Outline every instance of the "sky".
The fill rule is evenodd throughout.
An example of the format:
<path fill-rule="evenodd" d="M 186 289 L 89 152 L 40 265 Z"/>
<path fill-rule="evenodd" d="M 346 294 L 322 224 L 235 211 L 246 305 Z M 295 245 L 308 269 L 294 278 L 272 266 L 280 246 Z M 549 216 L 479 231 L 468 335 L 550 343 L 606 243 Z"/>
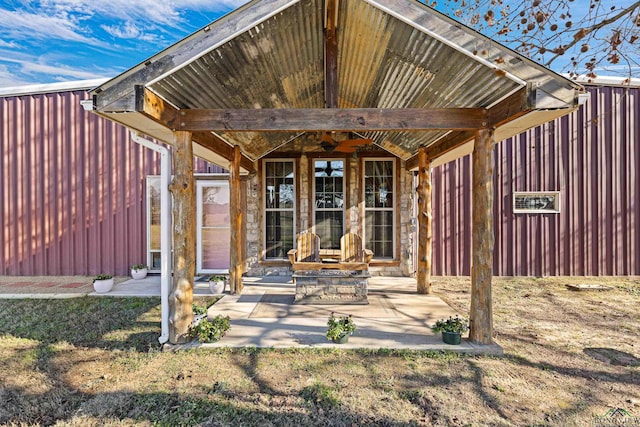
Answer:
<path fill-rule="evenodd" d="M 116 76 L 243 4 L 247 0 L 42 0 L 38 1 L 18 0 L 0 0 L 0 88 L 34 84 L 64 82 Z"/>
<path fill-rule="evenodd" d="M 113 77 L 143 61 L 243 4 L 248 0 L 0 0 L 0 88 L 34 84 L 51 83 Z M 571 8 L 589 7 L 588 0 L 577 0 Z M 629 3 L 636 0 L 601 0 L 619 4 Z"/>

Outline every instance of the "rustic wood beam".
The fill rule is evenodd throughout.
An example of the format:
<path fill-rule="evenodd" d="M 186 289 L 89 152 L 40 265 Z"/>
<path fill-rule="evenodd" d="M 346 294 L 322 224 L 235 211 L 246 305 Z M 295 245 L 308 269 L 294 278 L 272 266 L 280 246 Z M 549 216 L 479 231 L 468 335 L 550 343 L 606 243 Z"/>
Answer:
<path fill-rule="evenodd" d="M 144 86 L 139 85 L 135 87 L 135 110 L 158 123 L 175 131 L 180 111 Z M 233 147 L 217 136 L 210 132 L 202 131 L 192 133 L 193 140 L 204 147 L 212 151 L 231 162 L 233 159 Z M 245 156 L 241 154 L 240 166 L 248 172 L 253 172 L 255 169 L 252 161 Z"/>
<path fill-rule="evenodd" d="M 492 130 L 478 130 L 476 134 L 474 149 L 472 157 L 473 164 L 472 253 L 472 279 L 469 337 L 471 341 L 480 344 L 491 344 L 493 332 L 492 299 L 493 250 L 494 246 L 493 217 L 493 186 L 494 164 L 494 143 Z"/>
<path fill-rule="evenodd" d="M 532 105 L 532 101 L 530 100 L 531 92 L 528 87 L 523 87 L 512 94 L 488 110 L 487 118 L 488 122 L 487 128 L 495 128 L 527 113 L 533 110 Z"/>
<path fill-rule="evenodd" d="M 242 279 L 243 267 L 244 262 L 242 258 L 242 242 L 243 212 L 241 204 L 240 159 L 240 150 L 238 146 L 234 146 L 234 157 L 230 166 L 229 177 L 230 199 L 229 205 L 231 222 L 230 249 L 230 294 L 241 294 L 243 289 Z"/>
<path fill-rule="evenodd" d="M 432 255 L 432 190 L 430 160 L 428 157 L 426 148 L 422 147 L 418 153 L 419 184 L 416 190 L 418 195 L 418 255 L 417 278 L 417 292 L 420 294 L 432 294 L 430 279 L 431 279 Z"/>
<path fill-rule="evenodd" d="M 199 144 L 209 149 L 231 162 L 233 161 L 234 155 L 234 148 L 219 137 L 209 132 L 201 131 L 203 132 L 193 132 L 193 140 Z M 248 158 L 241 153 L 240 154 L 240 167 L 249 172 L 254 172 L 255 168 L 254 163 Z"/>
<path fill-rule="evenodd" d="M 196 209 L 195 182 L 193 172 L 193 157 L 191 133 L 179 131 L 174 133 L 174 178 L 169 188 L 173 197 L 173 231 L 174 249 L 173 282 L 169 300 L 169 339 L 171 343 L 183 343 L 189 341 L 188 329 L 193 319 L 192 305 L 195 268 L 196 226 L 195 228 Z"/>
<path fill-rule="evenodd" d="M 475 131 L 460 131 L 456 132 L 452 132 L 438 140 L 426 148 L 426 152 L 428 157 L 431 161 L 463 145 L 475 137 Z M 414 170 L 418 168 L 418 160 L 419 154 L 417 153 L 406 161 L 406 166 L 408 170 Z"/>
<path fill-rule="evenodd" d="M 338 49 L 337 28 L 338 0 L 326 0 L 326 17 L 325 40 L 325 104 L 326 108 L 338 108 Z"/>
<path fill-rule="evenodd" d="M 233 109 L 229 110 L 211 109 L 198 109 L 180 110 L 180 129 L 192 131 L 225 131 L 229 132 L 260 131 L 337 131 L 432 130 L 472 130 L 487 127 L 487 110 L 480 108 L 418 109 L 371 109 L 365 108 L 343 109 L 284 109 Z"/>
<path fill-rule="evenodd" d="M 140 85 L 135 85 L 135 111 L 136 111 L 169 128 L 175 131 L 178 127 L 177 125 L 179 118 L 179 110 L 169 103 L 145 87 Z"/>

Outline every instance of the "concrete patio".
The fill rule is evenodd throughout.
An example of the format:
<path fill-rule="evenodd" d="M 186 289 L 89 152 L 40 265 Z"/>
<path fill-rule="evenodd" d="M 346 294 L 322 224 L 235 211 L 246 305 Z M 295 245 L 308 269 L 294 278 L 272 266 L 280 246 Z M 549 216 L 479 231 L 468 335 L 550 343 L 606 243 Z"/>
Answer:
<path fill-rule="evenodd" d="M 204 348 L 231 347 L 248 347 L 285 348 L 300 347 L 353 349 L 358 348 L 378 349 L 383 348 L 439 351 L 444 350 L 474 354 L 502 355 L 502 349 L 499 345 L 481 346 L 473 344 L 464 339 L 460 345 L 445 345 L 439 336 L 430 331 L 430 326 L 438 319 L 457 315 L 452 308 L 435 295 L 417 295 L 415 279 L 400 277 L 374 277 L 369 280 L 369 305 L 329 305 L 293 304 L 295 289 L 290 277 L 275 276 L 270 277 L 248 277 L 243 279 L 244 290 L 242 295 L 226 295 L 209 309 L 209 317 L 221 314 L 231 317 L 231 329 L 221 341 L 215 343 L 195 345 Z M 334 344 L 325 337 L 327 318 L 332 311 L 338 314 L 352 314 L 358 328 L 347 344 Z M 166 350 L 186 348 L 194 345 L 166 346 Z M 202 294 L 197 281 L 195 295 Z"/>

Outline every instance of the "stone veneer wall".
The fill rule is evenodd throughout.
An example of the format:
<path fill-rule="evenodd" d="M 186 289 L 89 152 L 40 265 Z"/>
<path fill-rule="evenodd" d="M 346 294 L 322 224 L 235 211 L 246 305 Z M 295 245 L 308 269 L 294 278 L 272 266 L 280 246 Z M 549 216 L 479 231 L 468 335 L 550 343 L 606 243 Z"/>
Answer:
<path fill-rule="evenodd" d="M 415 226 L 412 222 L 415 193 L 414 188 L 413 173 L 405 169 L 405 161 L 397 162 L 400 169 L 399 178 L 399 195 L 395 196 L 399 204 L 400 220 L 398 224 L 400 241 L 399 265 L 386 266 L 382 265 L 369 267 L 371 275 L 384 276 L 414 276 L 413 262 L 414 258 L 414 232 Z M 291 275 L 291 269 L 289 265 L 282 265 L 282 263 L 260 262 L 262 241 L 263 237 L 262 233 L 263 215 L 260 208 L 262 191 L 262 177 L 260 173 L 250 177 L 247 187 L 247 205 L 246 209 L 247 227 L 247 276 L 286 275 Z M 309 158 L 304 154 L 296 160 L 296 170 L 298 177 L 296 190 L 298 197 L 296 209 L 296 215 L 297 233 L 307 230 L 310 226 L 308 218 L 310 214 L 309 198 L 312 186 L 309 175 Z M 352 185 L 349 194 L 349 208 L 346 213 L 346 230 L 359 233 L 360 215 L 358 204 L 361 191 L 360 172 L 360 159 L 356 157 L 347 157 L 349 175 Z"/>

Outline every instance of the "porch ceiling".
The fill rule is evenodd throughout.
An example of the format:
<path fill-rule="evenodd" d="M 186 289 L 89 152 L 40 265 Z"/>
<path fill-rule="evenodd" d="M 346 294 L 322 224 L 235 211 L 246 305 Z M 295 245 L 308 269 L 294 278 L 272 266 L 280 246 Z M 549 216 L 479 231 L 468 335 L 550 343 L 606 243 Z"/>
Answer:
<path fill-rule="evenodd" d="M 168 130 L 185 130 L 183 121 L 193 119 L 193 114 L 207 119 L 208 129 L 198 128 L 201 137 L 195 141 L 215 153 L 221 144 L 238 145 L 248 160 L 254 161 L 287 143 L 302 133 L 326 130 L 313 118 L 314 109 L 333 107 L 336 116 L 323 124 L 335 125 L 335 130 L 351 130 L 403 159 L 410 159 L 420 147 L 429 147 L 432 158 L 447 154 L 470 139 L 470 130 L 477 127 L 461 119 L 455 123 L 440 121 L 451 116 L 451 109 L 480 113 L 483 127 L 499 127 L 526 114 L 531 119 L 523 121 L 530 128 L 544 121 L 535 119 L 536 110 L 565 109 L 567 113 L 576 107 L 581 86 L 544 68 L 415 0 L 254 0 L 92 91 L 95 111 L 126 123 L 139 123 L 137 131 L 158 137 L 158 122 Z M 249 120 L 241 130 L 234 121 L 211 121 L 249 110 L 266 109 L 267 119 L 270 111 L 301 109 L 298 122 L 272 127 Z M 338 115 L 347 109 L 371 109 L 385 119 L 386 127 L 371 119 L 366 124 L 348 124 L 338 129 Z M 434 113 L 415 119 L 415 109 L 429 109 Z M 126 119 L 115 112 L 148 117 L 150 120 Z"/>

